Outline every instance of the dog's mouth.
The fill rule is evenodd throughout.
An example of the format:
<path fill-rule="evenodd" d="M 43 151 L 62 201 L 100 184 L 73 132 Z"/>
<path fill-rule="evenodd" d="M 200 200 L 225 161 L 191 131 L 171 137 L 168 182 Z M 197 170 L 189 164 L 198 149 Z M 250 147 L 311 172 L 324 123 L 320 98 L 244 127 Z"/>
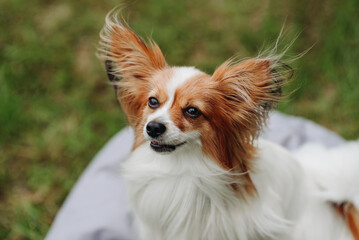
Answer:
<path fill-rule="evenodd" d="M 172 145 L 164 143 L 163 143 L 156 141 L 151 141 L 150 144 L 151 147 L 154 151 L 159 152 L 172 152 L 177 149 L 176 148 L 185 144 L 187 142 L 183 142 L 181 143 L 176 145 Z"/>

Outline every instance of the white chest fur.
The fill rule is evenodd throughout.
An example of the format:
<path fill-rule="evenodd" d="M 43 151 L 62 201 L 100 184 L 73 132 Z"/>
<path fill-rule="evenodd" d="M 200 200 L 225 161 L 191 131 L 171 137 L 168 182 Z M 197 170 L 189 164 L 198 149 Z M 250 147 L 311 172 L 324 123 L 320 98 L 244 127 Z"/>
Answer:
<path fill-rule="evenodd" d="M 149 144 L 144 144 L 134 151 L 122 167 L 123 173 L 127 183 L 129 196 L 139 228 L 142 239 L 264 239 L 288 239 L 288 235 L 291 231 L 291 222 L 298 217 L 296 208 L 291 209 L 294 204 L 298 206 L 300 191 L 290 190 L 286 185 L 296 184 L 298 173 L 296 161 L 282 160 L 287 156 L 277 147 L 269 151 L 272 147 L 265 142 L 263 148 L 258 153 L 260 157 L 256 161 L 254 172 L 249 173 L 257 189 L 257 195 L 243 199 L 238 198 L 230 185 L 233 181 L 230 173 L 222 169 L 212 160 L 203 155 L 199 146 L 192 145 L 184 146 L 169 154 L 159 154 L 150 149 Z M 273 164 L 278 165 L 275 171 L 267 171 Z M 279 171 L 282 178 L 278 179 Z"/>

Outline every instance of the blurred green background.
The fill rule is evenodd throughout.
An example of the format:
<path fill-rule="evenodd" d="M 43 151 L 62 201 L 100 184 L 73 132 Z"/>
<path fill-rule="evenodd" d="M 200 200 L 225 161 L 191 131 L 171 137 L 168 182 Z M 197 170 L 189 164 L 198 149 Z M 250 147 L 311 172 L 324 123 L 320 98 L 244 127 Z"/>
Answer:
<path fill-rule="evenodd" d="M 98 35 L 107 12 L 121 2 L 113 0 L 96 1 L 46 0 L 0 0 L 0 239 L 43 239 L 54 217 L 74 183 L 91 159 L 106 141 L 126 124 L 121 114 L 112 89 L 108 84 L 102 63 L 95 57 Z M 277 38 L 283 23 L 289 40 L 300 34 L 288 54 L 298 54 L 315 45 L 307 54 L 294 63 L 296 77 L 287 90 L 299 88 L 290 98 L 278 107 L 281 111 L 311 119 L 339 133 L 347 139 L 359 138 L 359 60 L 359 0 L 303 0 L 262 0 L 243 1 L 227 0 L 170 1 L 150 0 L 125 1 L 127 6 L 123 13 L 133 29 L 143 36 L 152 36 L 162 49 L 169 63 L 173 65 L 194 65 L 210 73 L 222 62 L 237 53 L 240 57 L 255 56 L 263 45 L 269 45 Z"/>

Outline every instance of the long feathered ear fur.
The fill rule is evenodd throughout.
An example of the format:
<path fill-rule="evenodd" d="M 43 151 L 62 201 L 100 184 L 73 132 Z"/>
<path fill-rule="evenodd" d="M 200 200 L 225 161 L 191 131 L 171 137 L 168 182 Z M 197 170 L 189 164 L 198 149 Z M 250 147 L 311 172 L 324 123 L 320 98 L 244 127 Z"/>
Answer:
<path fill-rule="evenodd" d="M 215 138 L 209 142 L 217 142 L 220 146 L 214 146 L 209 149 L 209 154 L 221 157 L 224 167 L 240 172 L 245 172 L 251 169 L 251 160 L 255 152 L 255 148 L 252 144 L 265 120 L 268 112 L 281 98 L 281 87 L 293 73 L 293 69 L 273 57 L 271 58 L 256 58 L 237 63 L 229 60 L 216 69 L 211 78 L 212 83 L 215 83 L 215 98 L 216 115 L 212 122 L 214 129 L 222 129 L 216 133 Z"/>
<path fill-rule="evenodd" d="M 278 102 L 282 97 L 282 87 L 293 75 L 294 70 L 288 65 L 280 61 L 274 57 L 269 58 L 254 58 L 238 63 L 233 63 L 230 59 L 218 67 L 212 76 L 212 80 L 218 83 L 219 91 L 223 96 L 230 112 L 229 116 L 232 116 L 233 122 L 239 124 L 243 127 L 248 130 L 248 136 L 244 139 L 249 139 L 255 136 L 265 120 L 268 113 Z"/>
<path fill-rule="evenodd" d="M 118 100 L 119 100 L 126 114 L 131 125 L 136 125 L 142 108 L 149 90 L 149 82 L 151 77 L 159 70 L 165 68 L 167 64 L 163 55 L 156 43 L 151 40 L 147 43 L 144 41 L 131 30 L 122 23 L 118 21 L 117 11 L 108 13 L 106 18 L 106 22 L 100 34 L 100 42 L 99 55 L 105 62 L 108 77 L 114 86 Z"/>

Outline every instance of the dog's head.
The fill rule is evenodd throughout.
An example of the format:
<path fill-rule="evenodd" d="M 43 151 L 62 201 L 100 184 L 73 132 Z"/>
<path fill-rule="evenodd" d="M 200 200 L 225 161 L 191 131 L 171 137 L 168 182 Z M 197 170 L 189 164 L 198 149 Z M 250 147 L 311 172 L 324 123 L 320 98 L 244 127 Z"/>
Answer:
<path fill-rule="evenodd" d="M 200 147 L 205 154 L 211 157 L 226 169 L 237 168 L 241 171 L 246 171 L 248 167 L 248 161 L 253 153 L 254 149 L 251 144 L 266 117 L 266 113 L 273 107 L 280 97 L 281 93 L 281 88 L 286 79 L 280 68 L 287 67 L 275 58 L 255 58 L 240 62 L 227 61 L 217 68 L 211 76 L 193 67 L 172 67 L 168 65 L 160 49 L 151 39 L 148 44 L 127 27 L 108 16 L 105 26 L 101 34 L 101 55 L 105 62 L 109 78 L 113 83 L 117 96 L 128 119 L 130 125 L 134 128 L 136 137 L 134 148 L 145 143 L 150 145 L 154 151 L 171 154 L 187 147 Z"/>

